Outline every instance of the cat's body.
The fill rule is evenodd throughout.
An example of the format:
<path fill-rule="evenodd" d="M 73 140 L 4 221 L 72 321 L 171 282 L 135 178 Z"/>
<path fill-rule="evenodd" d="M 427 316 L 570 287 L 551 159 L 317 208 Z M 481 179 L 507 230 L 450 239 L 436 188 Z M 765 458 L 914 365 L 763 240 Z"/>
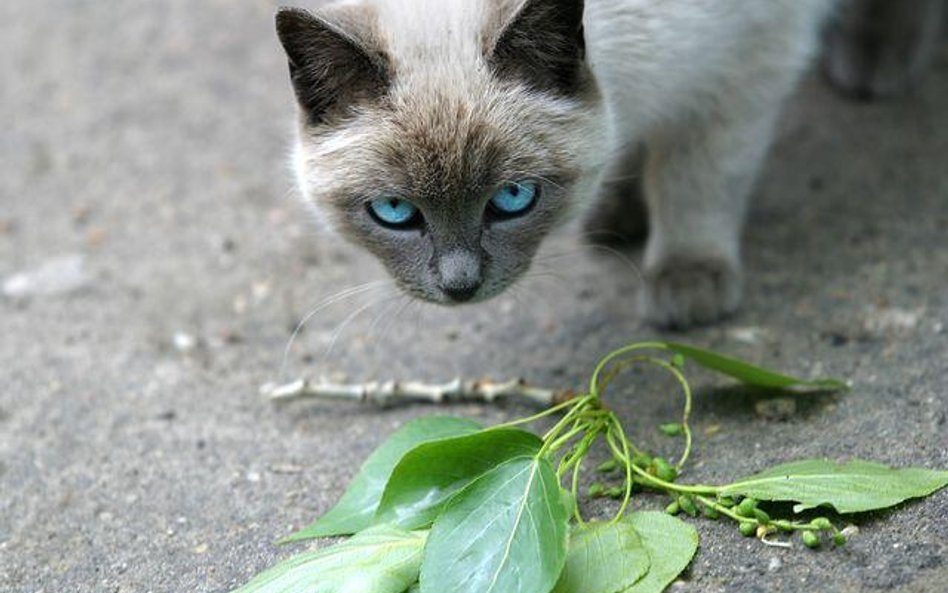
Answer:
<path fill-rule="evenodd" d="M 605 180 L 629 177 L 622 151 L 643 149 L 641 180 L 648 211 L 650 232 L 645 253 L 645 313 L 654 321 L 666 325 L 682 326 L 710 321 L 737 308 L 741 292 L 740 234 L 747 198 L 770 142 L 774 123 L 784 101 L 816 47 L 817 30 L 831 4 L 823 0 L 783 0 L 762 2 L 753 0 L 683 0 L 669 2 L 596 0 L 587 3 L 587 35 L 590 42 L 590 60 L 602 86 L 609 116 L 610 154 L 621 156 L 608 171 Z M 619 183 L 614 186 L 628 193 L 628 184 Z"/>
<path fill-rule="evenodd" d="M 277 27 L 288 54 L 302 116 L 295 162 L 302 191 L 336 230 L 376 253 L 402 287 L 423 299 L 447 303 L 490 298 L 521 277 L 547 230 L 590 206 L 603 194 L 623 192 L 612 200 L 631 201 L 637 197 L 620 180 L 640 175 L 651 227 L 645 257 L 645 311 L 655 323 L 681 327 L 713 320 L 737 308 L 741 291 L 740 234 L 746 201 L 769 144 L 782 103 L 816 49 L 819 26 L 834 3 L 828 0 L 603 0 L 489 0 L 364 0 L 328 8 L 317 19 L 299 10 L 281 11 Z M 641 170 L 629 171 L 629 162 L 641 163 Z"/>

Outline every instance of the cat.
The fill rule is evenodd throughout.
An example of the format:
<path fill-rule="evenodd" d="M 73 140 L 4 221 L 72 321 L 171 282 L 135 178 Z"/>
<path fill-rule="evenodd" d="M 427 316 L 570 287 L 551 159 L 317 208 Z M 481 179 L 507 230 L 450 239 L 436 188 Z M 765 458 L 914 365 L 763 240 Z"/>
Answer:
<path fill-rule="evenodd" d="M 832 83 L 845 94 L 858 100 L 868 100 L 902 95 L 913 89 L 931 64 L 942 37 L 948 15 L 948 0 L 851 0 L 842 5 L 827 30 L 824 70 Z"/>
<path fill-rule="evenodd" d="M 826 0 L 365 0 L 335 4 L 312 13 L 290 7 L 276 13 L 277 33 L 288 57 L 292 84 L 300 107 L 294 166 L 302 195 L 329 227 L 376 255 L 402 289 L 421 299 L 446 304 L 483 301 L 502 292 L 524 274 L 544 237 L 554 228 L 589 211 L 598 196 L 611 205 L 612 219 L 643 210 L 636 202 L 643 193 L 649 231 L 644 257 L 643 313 L 654 324 L 677 329 L 712 322 L 737 310 L 742 295 L 740 236 L 747 200 L 770 144 L 781 106 L 818 49 L 820 30 L 836 3 Z M 635 187 L 621 181 L 640 176 Z"/>

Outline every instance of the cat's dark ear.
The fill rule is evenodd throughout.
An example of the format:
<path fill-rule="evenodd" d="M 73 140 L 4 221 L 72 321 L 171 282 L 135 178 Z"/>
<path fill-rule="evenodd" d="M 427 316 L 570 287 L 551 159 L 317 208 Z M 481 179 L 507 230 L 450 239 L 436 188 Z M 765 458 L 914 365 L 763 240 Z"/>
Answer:
<path fill-rule="evenodd" d="M 312 124 L 324 123 L 329 117 L 359 102 L 380 98 L 388 89 L 389 69 L 385 55 L 379 50 L 372 50 L 357 38 L 343 31 L 335 25 L 302 9 L 282 8 L 276 14 L 276 30 L 288 57 L 291 78 L 298 101 Z"/>
<path fill-rule="evenodd" d="M 569 94 L 576 92 L 583 83 L 585 70 L 585 45 L 583 25 L 584 0 L 526 0 L 520 9 L 503 29 L 488 57 L 489 62 L 499 76 L 521 80 L 540 90 Z"/>

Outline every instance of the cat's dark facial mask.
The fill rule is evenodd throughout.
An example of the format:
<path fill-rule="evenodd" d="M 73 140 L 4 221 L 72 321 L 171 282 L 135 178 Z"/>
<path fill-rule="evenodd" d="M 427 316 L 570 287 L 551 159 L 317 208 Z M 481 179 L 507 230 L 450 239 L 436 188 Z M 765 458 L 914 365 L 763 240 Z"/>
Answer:
<path fill-rule="evenodd" d="M 595 184 L 599 160 L 598 97 L 584 64 L 581 23 L 583 2 L 560 0 L 564 10 L 551 13 L 548 8 L 557 2 L 535 0 L 507 16 L 493 32 L 486 17 L 477 50 L 470 52 L 470 64 L 449 54 L 437 43 L 412 45 L 412 55 L 402 56 L 403 45 L 383 33 L 373 11 L 348 7 L 318 18 L 299 10 L 280 11 L 277 28 L 290 60 L 291 74 L 302 110 L 295 165 L 303 194 L 332 227 L 377 256 L 404 290 L 427 301 L 450 303 L 484 300 L 501 292 L 525 273 L 542 239 Z M 523 26 L 533 32 L 531 38 L 523 35 Z"/>

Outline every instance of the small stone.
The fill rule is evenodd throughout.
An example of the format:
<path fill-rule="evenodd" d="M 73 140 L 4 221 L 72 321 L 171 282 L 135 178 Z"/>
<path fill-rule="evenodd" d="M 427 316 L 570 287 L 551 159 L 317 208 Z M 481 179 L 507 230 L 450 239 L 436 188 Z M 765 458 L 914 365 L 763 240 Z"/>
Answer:
<path fill-rule="evenodd" d="M 252 483 L 257 483 L 261 481 L 261 476 L 259 472 L 251 471 L 246 474 L 246 480 Z"/>
<path fill-rule="evenodd" d="M 735 341 L 751 345 L 755 345 L 759 343 L 766 332 L 763 328 L 757 327 L 739 327 L 737 328 L 733 328 L 728 331 L 728 336 Z"/>
<path fill-rule="evenodd" d="M 108 237 L 108 232 L 103 228 L 99 227 L 95 227 L 88 230 L 86 238 L 87 244 L 91 247 L 99 247 L 105 242 Z"/>
<path fill-rule="evenodd" d="M 303 472 L 304 468 L 300 466 L 292 464 L 278 464 L 269 466 L 268 469 L 271 473 L 288 475 L 293 474 L 298 474 Z"/>
<path fill-rule="evenodd" d="M 73 210 L 72 214 L 73 222 L 78 225 L 83 225 L 89 222 L 92 216 L 93 211 L 90 205 L 81 205 Z"/>
<path fill-rule="evenodd" d="M 193 548 L 193 552 L 198 555 L 203 554 L 207 552 L 209 547 L 207 543 L 201 543 Z"/>
<path fill-rule="evenodd" d="M 258 303 L 265 301 L 271 293 L 271 286 L 269 282 L 263 281 L 253 282 L 251 289 L 252 296 L 255 302 Z"/>
<path fill-rule="evenodd" d="M 239 295 L 234 298 L 232 306 L 233 311 L 237 314 L 242 314 L 246 312 L 248 308 L 248 303 L 247 298 L 243 295 Z"/>
<path fill-rule="evenodd" d="M 779 557 L 773 556 L 775 557 L 771 557 L 768 563 L 767 570 L 770 572 L 774 572 L 778 570 L 782 567 L 782 562 Z"/>
<path fill-rule="evenodd" d="M 197 340 L 194 336 L 184 332 L 179 331 L 174 334 L 173 341 L 174 346 L 179 352 L 186 353 L 193 351 L 197 346 Z"/>
<path fill-rule="evenodd" d="M 864 326 L 867 331 L 874 334 L 894 333 L 913 330 L 917 327 L 924 313 L 924 308 L 908 309 L 893 307 L 883 306 L 870 309 L 867 313 L 864 322 Z"/>
<path fill-rule="evenodd" d="M 17 273 L 5 279 L 2 286 L 2 291 L 5 296 L 13 298 L 21 298 L 33 296 L 50 296 L 67 294 L 78 290 L 89 284 L 90 279 L 85 269 L 83 256 L 76 254 L 71 254 L 47 260 L 34 269 Z"/>

